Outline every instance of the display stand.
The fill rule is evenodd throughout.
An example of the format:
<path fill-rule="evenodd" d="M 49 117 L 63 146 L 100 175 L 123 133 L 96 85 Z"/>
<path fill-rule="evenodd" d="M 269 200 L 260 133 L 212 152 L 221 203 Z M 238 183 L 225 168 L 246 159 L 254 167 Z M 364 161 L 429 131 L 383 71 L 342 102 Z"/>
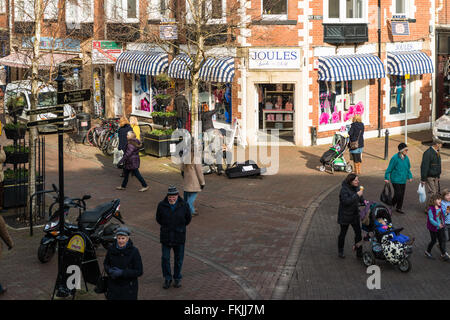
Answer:
<path fill-rule="evenodd" d="M 288 127 L 284 127 L 284 122 L 285 123 L 289 123 L 293 124 L 294 120 L 293 119 L 294 111 L 279 109 L 264 109 L 263 112 L 263 130 L 270 129 L 293 131 L 293 125 Z M 273 120 L 267 120 L 267 115 L 270 115 L 268 114 L 272 114 L 274 115 Z M 277 120 L 276 117 L 277 113 L 282 115 L 282 120 Z M 267 124 L 269 123 L 274 123 L 276 127 L 272 127 L 268 128 Z M 283 125 L 277 128 L 275 124 L 279 123 L 283 124 Z M 286 119 L 286 115 L 290 115 L 290 120 L 284 120 Z"/>
<path fill-rule="evenodd" d="M 237 144 L 245 148 L 246 146 L 246 142 L 243 138 L 241 131 L 241 128 L 239 120 L 236 117 L 233 121 L 232 128 L 231 126 L 232 133 L 231 138 L 228 145 L 227 146 L 229 150 L 232 150 L 234 142 L 234 139 L 237 138 Z"/>

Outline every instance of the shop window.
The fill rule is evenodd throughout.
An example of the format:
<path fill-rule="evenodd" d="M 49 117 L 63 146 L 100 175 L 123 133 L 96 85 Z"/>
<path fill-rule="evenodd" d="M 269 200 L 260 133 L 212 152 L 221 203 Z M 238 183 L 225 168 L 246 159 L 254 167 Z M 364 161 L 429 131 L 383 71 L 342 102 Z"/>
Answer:
<path fill-rule="evenodd" d="M 202 111 L 206 111 L 217 110 L 217 111 L 213 116 L 213 120 L 223 122 L 223 123 L 230 122 L 231 116 L 231 101 L 230 99 L 231 85 L 223 83 L 215 83 L 199 82 L 199 102 Z"/>
<path fill-rule="evenodd" d="M 405 114 L 405 109 L 409 114 L 411 111 L 409 100 L 411 93 L 411 82 L 406 80 L 404 76 L 390 76 L 390 104 L 389 115 L 401 114 Z"/>
<path fill-rule="evenodd" d="M 158 90 L 152 85 L 151 78 L 145 75 L 137 75 L 136 74 L 132 75 L 132 84 L 133 93 L 132 100 L 132 114 L 135 115 L 145 117 L 151 117 L 151 112 L 155 111 L 154 103 L 156 102 L 154 97 L 158 94 Z"/>
<path fill-rule="evenodd" d="M 330 129 L 337 129 L 345 125 L 350 124 L 354 115 L 361 115 L 364 121 L 365 115 L 368 112 L 365 110 L 366 102 L 366 95 L 367 81 L 363 80 L 358 81 L 330 82 L 319 81 L 319 126 L 324 128 L 331 127 Z"/>

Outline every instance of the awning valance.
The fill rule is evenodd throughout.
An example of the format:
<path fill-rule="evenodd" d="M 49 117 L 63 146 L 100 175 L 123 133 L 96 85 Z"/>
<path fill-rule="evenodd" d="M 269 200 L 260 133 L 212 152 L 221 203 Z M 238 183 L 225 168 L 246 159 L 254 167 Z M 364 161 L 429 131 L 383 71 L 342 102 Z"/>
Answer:
<path fill-rule="evenodd" d="M 0 59 L 0 65 L 19 68 L 30 68 L 32 63 L 32 58 L 31 60 L 32 52 L 24 52 L 18 51 Z M 78 55 L 74 55 L 58 53 L 43 53 L 39 59 L 39 69 L 50 69 L 50 67 L 56 68 L 60 64 L 62 63 L 78 57 Z"/>
<path fill-rule="evenodd" d="M 387 74 L 394 75 L 403 76 L 407 74 L 414 75 L 420 74 L 433 73 L 433 64 L 431 59 L 426 53 L 419 51 L 411 51 L 409 52 L 396 52 L 388 53 L 387 58 Z"/>
<path fill-rule="evenodd" d="M 218 82 L 229 83 L 233 81 L 234 75 L 234 58 L 230 57 L 221 57 L 219 58 L 208 58 L 200 69 L 200 79 L 206 82 Z M 190 72 L 189 68 L 191 67 L 192 63 L 191 59 L 186 54 L 182 54 L 175 57 L 169 66 L 168 73 L 169 77 L 180 79 L 190 79 Z"/>
<path fill-rule="evenodd" d="M 166 72 L 168 65 L 168 55 L 165 53 L 145 52 L 141 51 L 126 51 L 121 54 L 117 59 L 115 68 L 116 72 L 125 73 L 129 73 L 143 75 L 149 75 L 154 76 Z"/>
<path fill-rule="evenodd" d="M 384 66 L 381 60 L 376 56 L 371 54 L 357 54 L 353 55 L 331 56 L 319 57 L 319 81 L 341 81 L 358 80 L 384 78 L 385 76 Z"/>

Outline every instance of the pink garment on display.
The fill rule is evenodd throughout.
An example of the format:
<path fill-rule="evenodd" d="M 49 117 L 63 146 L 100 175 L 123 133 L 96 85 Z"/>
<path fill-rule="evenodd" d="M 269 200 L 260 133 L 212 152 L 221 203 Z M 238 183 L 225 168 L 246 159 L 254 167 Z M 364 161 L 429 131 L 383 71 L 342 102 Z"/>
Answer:
<path fill-rule="evenodd" d="M 141 99 L 141 110 L 144 111 L 150 112 L 150 105 L 147 99 Z"/>
<path fill-rule="evenodd" d="M 360 101 L 355 107 L 355 113 L 358 115 L 362 115 L 364 111 L 364 107 L 362 102 Z"/>
<path fill-rule="evenodd" d="M 336 105 L 334 108 L 334 111 L 332 115 L 332 123 L 337 123 L 341 121 L 341 113 L 337 111 Z"/>
<path fill-rule="evenodd" d="M 322 113 L 319 120 L 319 124 L 328 124 L 328 123 L 330 116 L 328 113 L 324 112 L 325 113 Z"/>

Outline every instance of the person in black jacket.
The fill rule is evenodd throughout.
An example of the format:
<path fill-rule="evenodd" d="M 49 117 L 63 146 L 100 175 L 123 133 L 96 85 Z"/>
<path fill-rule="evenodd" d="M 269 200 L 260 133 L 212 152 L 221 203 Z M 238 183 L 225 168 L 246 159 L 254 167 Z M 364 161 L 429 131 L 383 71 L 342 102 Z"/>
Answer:
<path fill-rule="evenodd" d="M 124 153 L 126 152 L 128 141 L 127 136 L 129 131 L 133 132 L 133 130 L 127 118 L 126 117 L 122 117 L 119 122 L 119 126 L 118 135 L 119 139 L 118 150 L 123 152 Z M 126 176 L 125 175 L 124 169 L 121 174 L 121 178 L 122 177 Z"/>
<path fill-rule="evenodd" d="M 168 289 L 172 282 L 172 277 L 170 261 L 170 253 L 173 248 L 174 254 L 174 271 L 173 276 L 175 289 L 181 287 L 181 281 L 182 277 L 181 273 L 184 256 L 184 251 L 186 236 L 186 227 L 190 222 L 192 218 L 191 212 L 188 205 L 180 196 L 176 187 L 170 185 L 167 196 L 158 205 L 156 215 L 156 219 L 160 226 L 160 241 L 162 245 L 162 271 L 164 279 L 163 289 Z"/>
<path fill-rule="evenodd" d="M 355 234 L 355 243 L 354 248 L 356 251 L 357 257 L 362 257 L 362 248 L 361 243 L 362 239 L 361 230 L 361 225 L 359 211 L 359 205 L 364 203 L 363 194 L 363 188 L 359 186 L 359 179 L 357 175 L 353 173 L 350 173 L 343 182 L 339 197 L 338 224 L 340 224 L 340 233 L 338 239 L 338 256 L 345 259 L 344 252 L 344 246 L 346 234 L 350 225 L 352 226 Z"/>
<path fill-rule="evenodd" d="M 174 110 L 177 114 L 177 120 L 178 128 L 186 129 L 186 124 L 189 112 L 189 105 L 188 101 L 183 93 L 184 92 L 179 92 L 174 99 Z"/>
<path fill-rule="evenodd" d="M 361 172 L 362 155 L 364 144 L 364 125 L 362 122 L 360 115 L 354 115 L 351 126 L 349 132 L 350 144 L 355 141 L 358 141 L 358 147 L 353 149 L 349 145 L 350 152 L 350 156 L 354 163 L 354 174 L 360 174 Z"/>
<path fill-rule="evenodd" d="M 440 149 L 442 148 L 443 142 L 437 138 L 433 138 L 433 145 L 425 151 L 422 158 L 421 167 L 421 184 L 426 185 L 428 192 L 428 199 L 432 195 L 440 192 L 440 186 L 441 164 Z M 428 212 L 426 207 L 424 211 Z"/>
<path fill-rule="evenodd" d="M 130 230 L 124 226 L 117 229 L 116 234 L 116 240 L 112 246 L 108 249 L 104 262 L 104 268 L 109 277 L 108 276 L 108 281 L 106 297 L 109 300 L 137 300 L 138 294 L 138 277 L 142 276 L 143 272 L 142 260 L 138 249 L 134 247 L 132 242 L 129 238 Z"/>

